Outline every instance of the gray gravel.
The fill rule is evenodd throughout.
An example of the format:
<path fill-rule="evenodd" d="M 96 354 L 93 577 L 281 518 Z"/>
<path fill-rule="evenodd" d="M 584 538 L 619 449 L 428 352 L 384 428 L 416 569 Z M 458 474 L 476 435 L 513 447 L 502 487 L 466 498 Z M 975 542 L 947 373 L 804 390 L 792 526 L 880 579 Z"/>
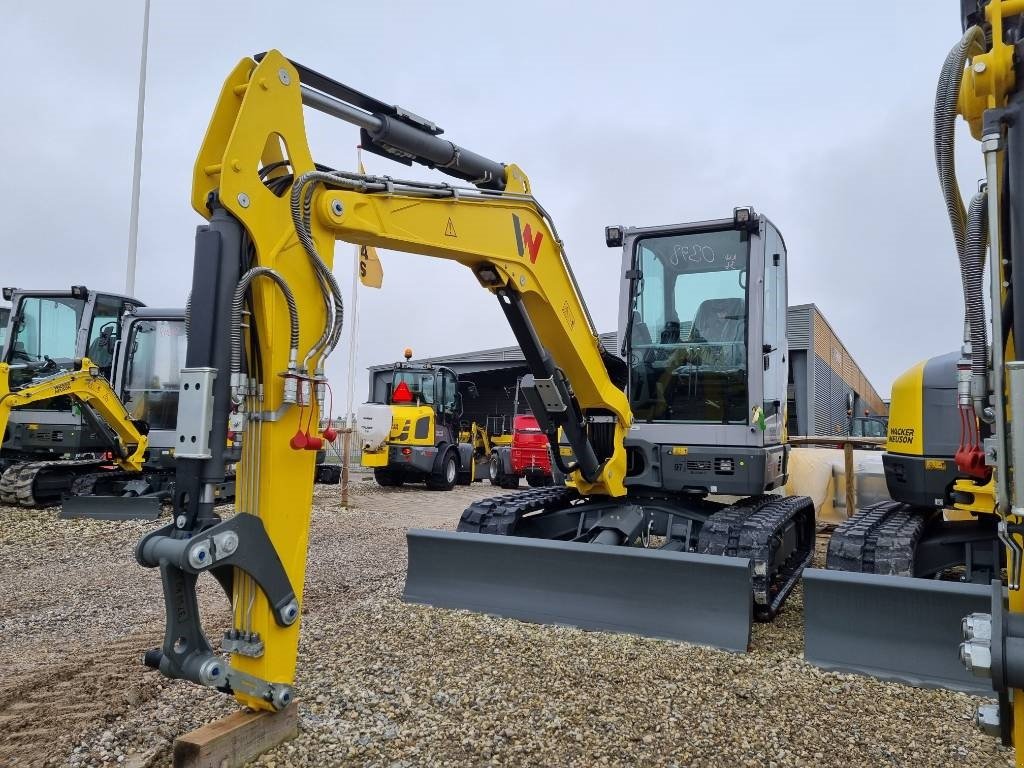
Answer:
<path fill-rule="evenodd" d="M 301 735 L 258 759 L 257 765 L 528 765 L 833 766 L 1000 766 L 1012 764 L 1012 754 L 975 730 L 971 721 L 978 699 L 963 694 L 919 689 L 817 670 L 801 661 L 800 593 L 772 625 L 756 625 L 751 653 L 733 654 L 672 643 L 527 624 L 471 614 L 404 605 L 398 600 L 405 572 L 404 529 L 409 526 L 451 527 L 467 501 L 492 494 L 488 485 L 435 494 L 411 487 L 383 490 L 366 481 L 356 484 L 352 509 L 341 509 L 337 487 L 318 487 L 315 499 L 299 665 Z M 140 652 L 159 643 L 163 609 L 157 575 L 135 565 L 131 547 L 152 524 L 56 520 L 55 510 L 0 510 L 0 694 L 0 765 L 169 766 L 172 738 L 235 710 L 233 700 L 193 685 L 165 679 L 139 665 Z M 201 592 L 207 629 L 213 634 L 228 622 L 227 604 L 211 582 Z"/>

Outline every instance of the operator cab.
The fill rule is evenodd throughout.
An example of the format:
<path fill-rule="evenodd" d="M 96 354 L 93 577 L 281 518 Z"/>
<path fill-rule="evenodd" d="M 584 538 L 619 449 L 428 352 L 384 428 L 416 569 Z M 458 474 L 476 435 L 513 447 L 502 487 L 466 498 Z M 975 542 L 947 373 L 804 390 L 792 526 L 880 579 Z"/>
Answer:
<path fill-rule="evenodd" d="M 455 416 L 461 409 L 461 396 L 458 389 L 458 380 L 455 372 L 445 367 L 421 366 L 398 363 L 394 371 L 392 381 L 387 390 L 387 403 L 391 405 L 431 405 L 438 414 L 449 414 Z"/>
<path fill-rule="evenodd" d="M 620 300 L 620 328 L 624 328 L 622 350 L 630 370 L 626 390 L 634 417 L 626 442 L 629 466 L 627 484 L 690 492 L 752 494 L 775 488 L 784 482 L 787 461 L 782 443 L 788 367 L 786 328 L 786 249 L 780 233 L 768 219 L 748 208 L 736 208 L 732 218 L 664 226 L 631 228 L 610 227 L 605 232 L 609 245 L 622 245 L 624 282 Z"/>
<path fill-rule="evenodd" d="M 74 368 L 76 358 L 89 357 L 109 380 L 121 315 L 141 305 L 137 300 L 121 295 L 91 291 L 84 286 L 72 286 L 70 291 L 29 291 L 10 288 L 3 288 L 4 298 L 12 302 L 9 338 L 4 340 L 3 361 L 27 371 L 18 375 L 12 372 L 12 383 L 21 386 L 28 382 L 34 373 L 49 374 Z"/>
<path fill-rule="evenodd" d="M 133 420 L 143 420 L 149 427 L 151 444 L 157 431 L 167 431 L 172 439 L 177 427 L 177 415 L 181 370 L 186 364 L 187 338 L 184 326 L 184 313 L 179 309 L 139 308 L 123 317 L 122 338 L 115 361 L 114 386 Z"/>

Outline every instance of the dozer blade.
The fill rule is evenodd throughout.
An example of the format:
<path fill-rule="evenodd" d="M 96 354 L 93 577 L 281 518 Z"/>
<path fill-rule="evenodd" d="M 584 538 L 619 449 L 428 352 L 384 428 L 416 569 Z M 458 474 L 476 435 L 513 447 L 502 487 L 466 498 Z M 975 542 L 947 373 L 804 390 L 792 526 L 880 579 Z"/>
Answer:
<path fill-rule="evenodd" d="M 972 612 L 988 612 L 992 604 L 989 586 L 898 576 L 890 576 L 822 569 L 805 569 L 804 575 L 805 660 L 826 669 L 862 674 L 922 687 L 939 687 L 994 697 L 991 681 L 973 676 L 959 660 L 958 651 L 961 640 L 961 619 Z"/>
<path fill-rule="evenodd" d="M 108 520 L 157 520 L 160 516 L 162 507 L 160 498 L 156 496 L 122 497 L 101 496 L 71 496 L 64 499 L 58 517 L 61 519 L 86 518 Z"/>
<path fill-rule="evenodd" d="M 752 616 L 752 565 L 749 559 L 507 536 L 414 529 L 408 531 L 408 569 L 404 601 L 478 612 L 539 623 L 566 625 L 587 629 L 633 634 L 705 645 L 733 651 L 746 651 L 750 640 Z"/>

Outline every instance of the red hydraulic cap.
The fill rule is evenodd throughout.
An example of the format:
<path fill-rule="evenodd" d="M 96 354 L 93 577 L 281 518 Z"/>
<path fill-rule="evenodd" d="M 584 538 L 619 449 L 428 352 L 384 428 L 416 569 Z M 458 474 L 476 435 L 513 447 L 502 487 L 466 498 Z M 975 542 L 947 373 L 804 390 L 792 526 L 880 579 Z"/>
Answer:
<path fill-rule="evenodd" d="M 392 403 L 409 403 L 413 402 L 413 396 L 405 381 L 401 381 L 392 394 Z"/>
<path fill-rule="evenodd" d="M 328 442 L 333 443 L 337 436 L 337 431 L 333 427 L 329 427 L 324 430 L 322 434 L 324 439 Z"/>
<path fill-rule="evenodd" d="M 324 440 L 319 437 L 311 435 L 307 432 L 305 436 L 306 441 L 305 450 L 319 451 L 323 446 Z"/>
<path fill-rule="evenodd" d="M 295 450 L 303 450 L 306 446 L 307 436 L 299 429 L 290 440 L 290 447 Z"/>

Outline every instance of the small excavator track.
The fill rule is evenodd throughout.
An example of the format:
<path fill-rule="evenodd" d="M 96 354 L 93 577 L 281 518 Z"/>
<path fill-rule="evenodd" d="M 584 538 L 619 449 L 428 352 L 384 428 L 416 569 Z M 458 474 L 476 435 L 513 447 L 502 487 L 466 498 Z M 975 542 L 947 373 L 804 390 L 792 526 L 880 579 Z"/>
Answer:
<path fill-rule="evenodd" d="M 502 535 L 513 535 L 514 529 L 519 520 L 527 513 L 540 510 L 553 510 L 566 507 L 579 496 L 575 488 L 561 487 L 546 487 L 493 497 L 474 502 L 463 513 L 456 531 Z"/>
<path fill-rule="evenodd" d="M 882 501 L 861 509 L 851 518 L 837 527 L 830 538 L 826 560 L 826 569 L 886 575 L 913 576 L 916 550 L 929 517 L 908 505 L 893 501 Z"/>
<path fill-rule="evenodd" d="M 813 556 L 815 539 L 815 514 L 812 499 L 802 496 L 784 497 L 764 495 L 745 499 L 711 515 L 701 528 L 698 539 L 698 552 L 704 554 L 750 558 L 754 563 L 753 586 L 754 614 L 758 621 L 770 621 L 778 612 Z"/>
<path fill-rule="evenodd" d="M 7 468 L 0 477 L 0 503 L 23 506 L 45 506 L 59 503 L 62 497 L 71 491 L 77 474 L 103 465 L 105 461 L 97 459 L 83 459 L 79 460 L 61 460 L 19 463 Z"/>
<path fill-rule="evenodd" d="M 697 551 L 706 554 L 748 558 L 754 561 L 753 594 L 755 617 L 767 622 L 776 615 L 813 556 L 815 537 L 815 514 L 812 500 L 807 497 L 783 497 L 767 495 L 745 499 L 710 515 L 700 529 Z M 539 511 L 551 512 L 568 507 L 580 497 L 575 489 L 564 487 L 546 487 L 485 499 L 471 504 L 462 515 L 456 531 L 502 535 L 515 535 L 517 526 L 524 516 Z"/>

